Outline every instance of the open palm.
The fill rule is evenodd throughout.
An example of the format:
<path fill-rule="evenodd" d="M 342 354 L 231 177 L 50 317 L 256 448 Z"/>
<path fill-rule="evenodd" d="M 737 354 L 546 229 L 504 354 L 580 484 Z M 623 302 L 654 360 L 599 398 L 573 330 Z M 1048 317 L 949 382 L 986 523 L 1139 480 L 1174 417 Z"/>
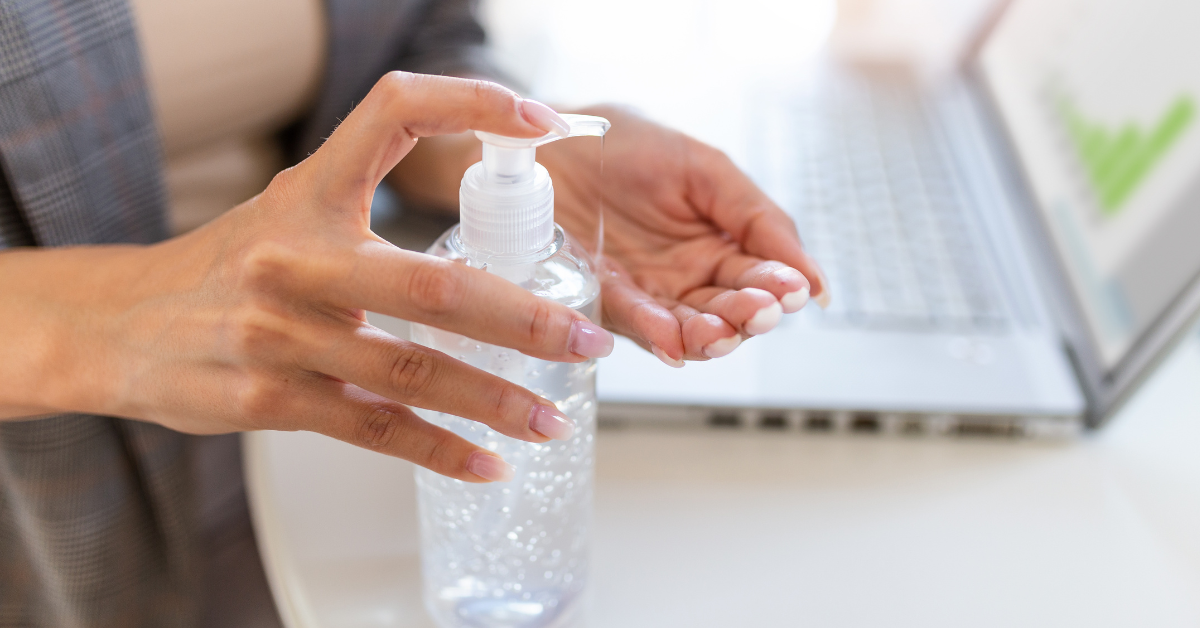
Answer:
<path fill-rule="evenodd" d="M 830 296 L 819 265 L 804 251 L 791 219 L 762 193 L 724 154 L 709 146 L 617 108 L 589 109 L 614 123 L 605 144 L 604 219 L 605 255 L 601 265 L 605 326 L 627 336 L 669 364 L 682 367 L 682 360 L 703 360 L 728 354 L 745 338 L 771 330 L 782 314 L 798 311 L 811 295 L 824 305 Z M 568 231 L 578 233 L 594 233 L 595 202 L 601 183 L 596 167 L 579 167 L 595 160 L 587 143 L 561 142 L 539 149 L 539 159 L 551 172 L 556 187 L 556 218 Z"/>

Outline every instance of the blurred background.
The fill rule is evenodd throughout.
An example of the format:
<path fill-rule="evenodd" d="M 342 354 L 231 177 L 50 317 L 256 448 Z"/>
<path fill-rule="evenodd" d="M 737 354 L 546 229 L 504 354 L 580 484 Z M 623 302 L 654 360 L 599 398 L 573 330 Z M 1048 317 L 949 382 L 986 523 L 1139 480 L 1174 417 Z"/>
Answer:
<path fill-rule="evenodd" d="M 755 0 L 617 0 L 598 2 L 583 0 L 484 0 L 481 12 L 500 66 L 526 87 L 533 98 L 566 107 L 606 102 L 629 104 L 655 120 L 666 123 L 729 152 L 741 165 L 747 162 L 745 105 L 748 99 L 777 97 L 802 86 L 816 64 L 826 57 L 889 66 L 929 78 L 943 72 L 995 0 Z"/>

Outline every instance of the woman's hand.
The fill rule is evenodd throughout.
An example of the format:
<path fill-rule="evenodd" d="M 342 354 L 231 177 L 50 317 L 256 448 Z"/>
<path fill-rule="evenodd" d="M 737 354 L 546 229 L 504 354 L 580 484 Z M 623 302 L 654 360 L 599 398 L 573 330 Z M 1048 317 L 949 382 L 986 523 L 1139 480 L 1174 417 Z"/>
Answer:
<path fill-rule="evenodd" d="M 810 295 L 824 307 L 830 298 L 827 282 L 818 264 L 804 251 L 792 220 L 763 194 L 724 154 L 698 141 L 613 107 L 585 111 L 608 118 L 613 125 L 605 141 L 604 221 L 605 263 L 602 270 L 604 326 L 631 338 L 671 366 L 683 366 L 683 360 L 704 360 L 729 354 L 745 338 L 771 330 L 783 314 L 800 310 Z M 593 148 L 582 142 L 562 141 L 539 148 L 539 161 L 551 171 L 556 193 L 556 220 L 569 231 L 589 232 L 600 185 Z"/>
<path fill-rule="evenodd" d="M 507 479 L 511 469 L 496 456 L 418 418 L 408 406 L 447 412 L 487 424 L 502 434 L 533 442 L 569 437 L 574 426 L 547 400 L 433 350 L 397 339 L 366 323 L 364 311 L 383 313 L 455 332 L 545 359 L 571 362 L 608 355 L 612 337 L 569 308 L 538 298 L 495 275 L 394 247 L 369 231 L 369 207 L 376 184 L 415 146 L 418 137 L 479 129 L 516 137 L 538 137 L 562 122 L 551 110 L 491 83 L 395 73 L 385 77 L 317 152 L 297 166 L 279 174 L 264 192 L 196 232 L 152 247 L 107 247 L 12 251 L 0 254 L 0 281 L 5 287 L 0 312 L 5 362 L 0 368 L 0 415 L 76 411 L 150 420 L 187 433 L 214 433 L 257 429 L 310 430 L 411 461 L 451 477 L 472 482 Z"/>

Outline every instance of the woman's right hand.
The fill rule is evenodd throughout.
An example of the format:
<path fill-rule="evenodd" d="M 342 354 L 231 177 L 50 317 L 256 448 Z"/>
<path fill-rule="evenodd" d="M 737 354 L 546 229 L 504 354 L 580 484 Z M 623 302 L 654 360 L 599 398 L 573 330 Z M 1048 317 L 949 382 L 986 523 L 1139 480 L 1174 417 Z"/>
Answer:
<path fill-rule="evenodd" d="M 451 413 L 486 424 L 502 434 L 533 442 L 569 437 L 574 426 L 548 400 L 434 350 L 400 340 L 366 323 L 364 311 L 377 312 L 452 331 L 544 359 L 571 362 L 609 354 L 613 337 L 570 308 L 536 297 L 495 275 L 395 247 L 369 231 L 369 208 L 375 187 L 421 137 L 477 129 L 510 136 L 533 137 L 565 126 L 553 111 L 491 83 L 393 72 L 382 79 L 319 150 L 300 164 L 277 175 L 264 192 L 201 229 L 154 246 L 16 250 L 0 254 L 0 277 L 6 285 L 0 320 L 7 329 L 3 352 L 26 356 L 0 366 L 0 411 L 7 415 L 72 411 L 149 420 L 189 434 L 254 430 L 308 430 L 411 461 L 450 477 L 473 482 L 509 479 L 512 470 L 495 455 L 417 417 L 409 406 Z"/>

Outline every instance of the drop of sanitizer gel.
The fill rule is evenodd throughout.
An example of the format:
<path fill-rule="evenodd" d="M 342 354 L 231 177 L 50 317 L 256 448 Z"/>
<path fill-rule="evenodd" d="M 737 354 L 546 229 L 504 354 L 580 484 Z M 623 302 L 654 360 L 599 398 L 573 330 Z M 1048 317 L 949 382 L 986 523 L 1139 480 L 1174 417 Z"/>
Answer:
<path fill-rule="evenodd" d="M 504 483 L 473 484 L 451 479 L 419 467 L 416 471 L 425 606 L 442 628 L 557 628 L 577 621 L 587 578 L 594 458 L 596 360 L 570 364 L 541 360 L 424 325 L 413 325 L 413 340 L 524 387 L 556 404 L 577 426 L 568 442 L 527 443 L 498 433 L 483 424 L 443 413 L 418 410 L 421 417 L 497 454 L 516 468 L 513 481 Z M 600 288 L 588 252 L 553 222 L 553 187 L 546 169 L 535 162 L 535 147 L 560 139 L 556 134 L 523 140 L 477 132 L 483 144 L 483 160 L 467 170 L 460 188 L 460 224 L 445 232 L 427 252 L 435 256 L 460 261 L 503 277 L 537 295 L 571 307 L 598 323 Z M 610 124 L 601 117 L 564 115 L 571 127 L 570 136 L 603 136 Z"/>

